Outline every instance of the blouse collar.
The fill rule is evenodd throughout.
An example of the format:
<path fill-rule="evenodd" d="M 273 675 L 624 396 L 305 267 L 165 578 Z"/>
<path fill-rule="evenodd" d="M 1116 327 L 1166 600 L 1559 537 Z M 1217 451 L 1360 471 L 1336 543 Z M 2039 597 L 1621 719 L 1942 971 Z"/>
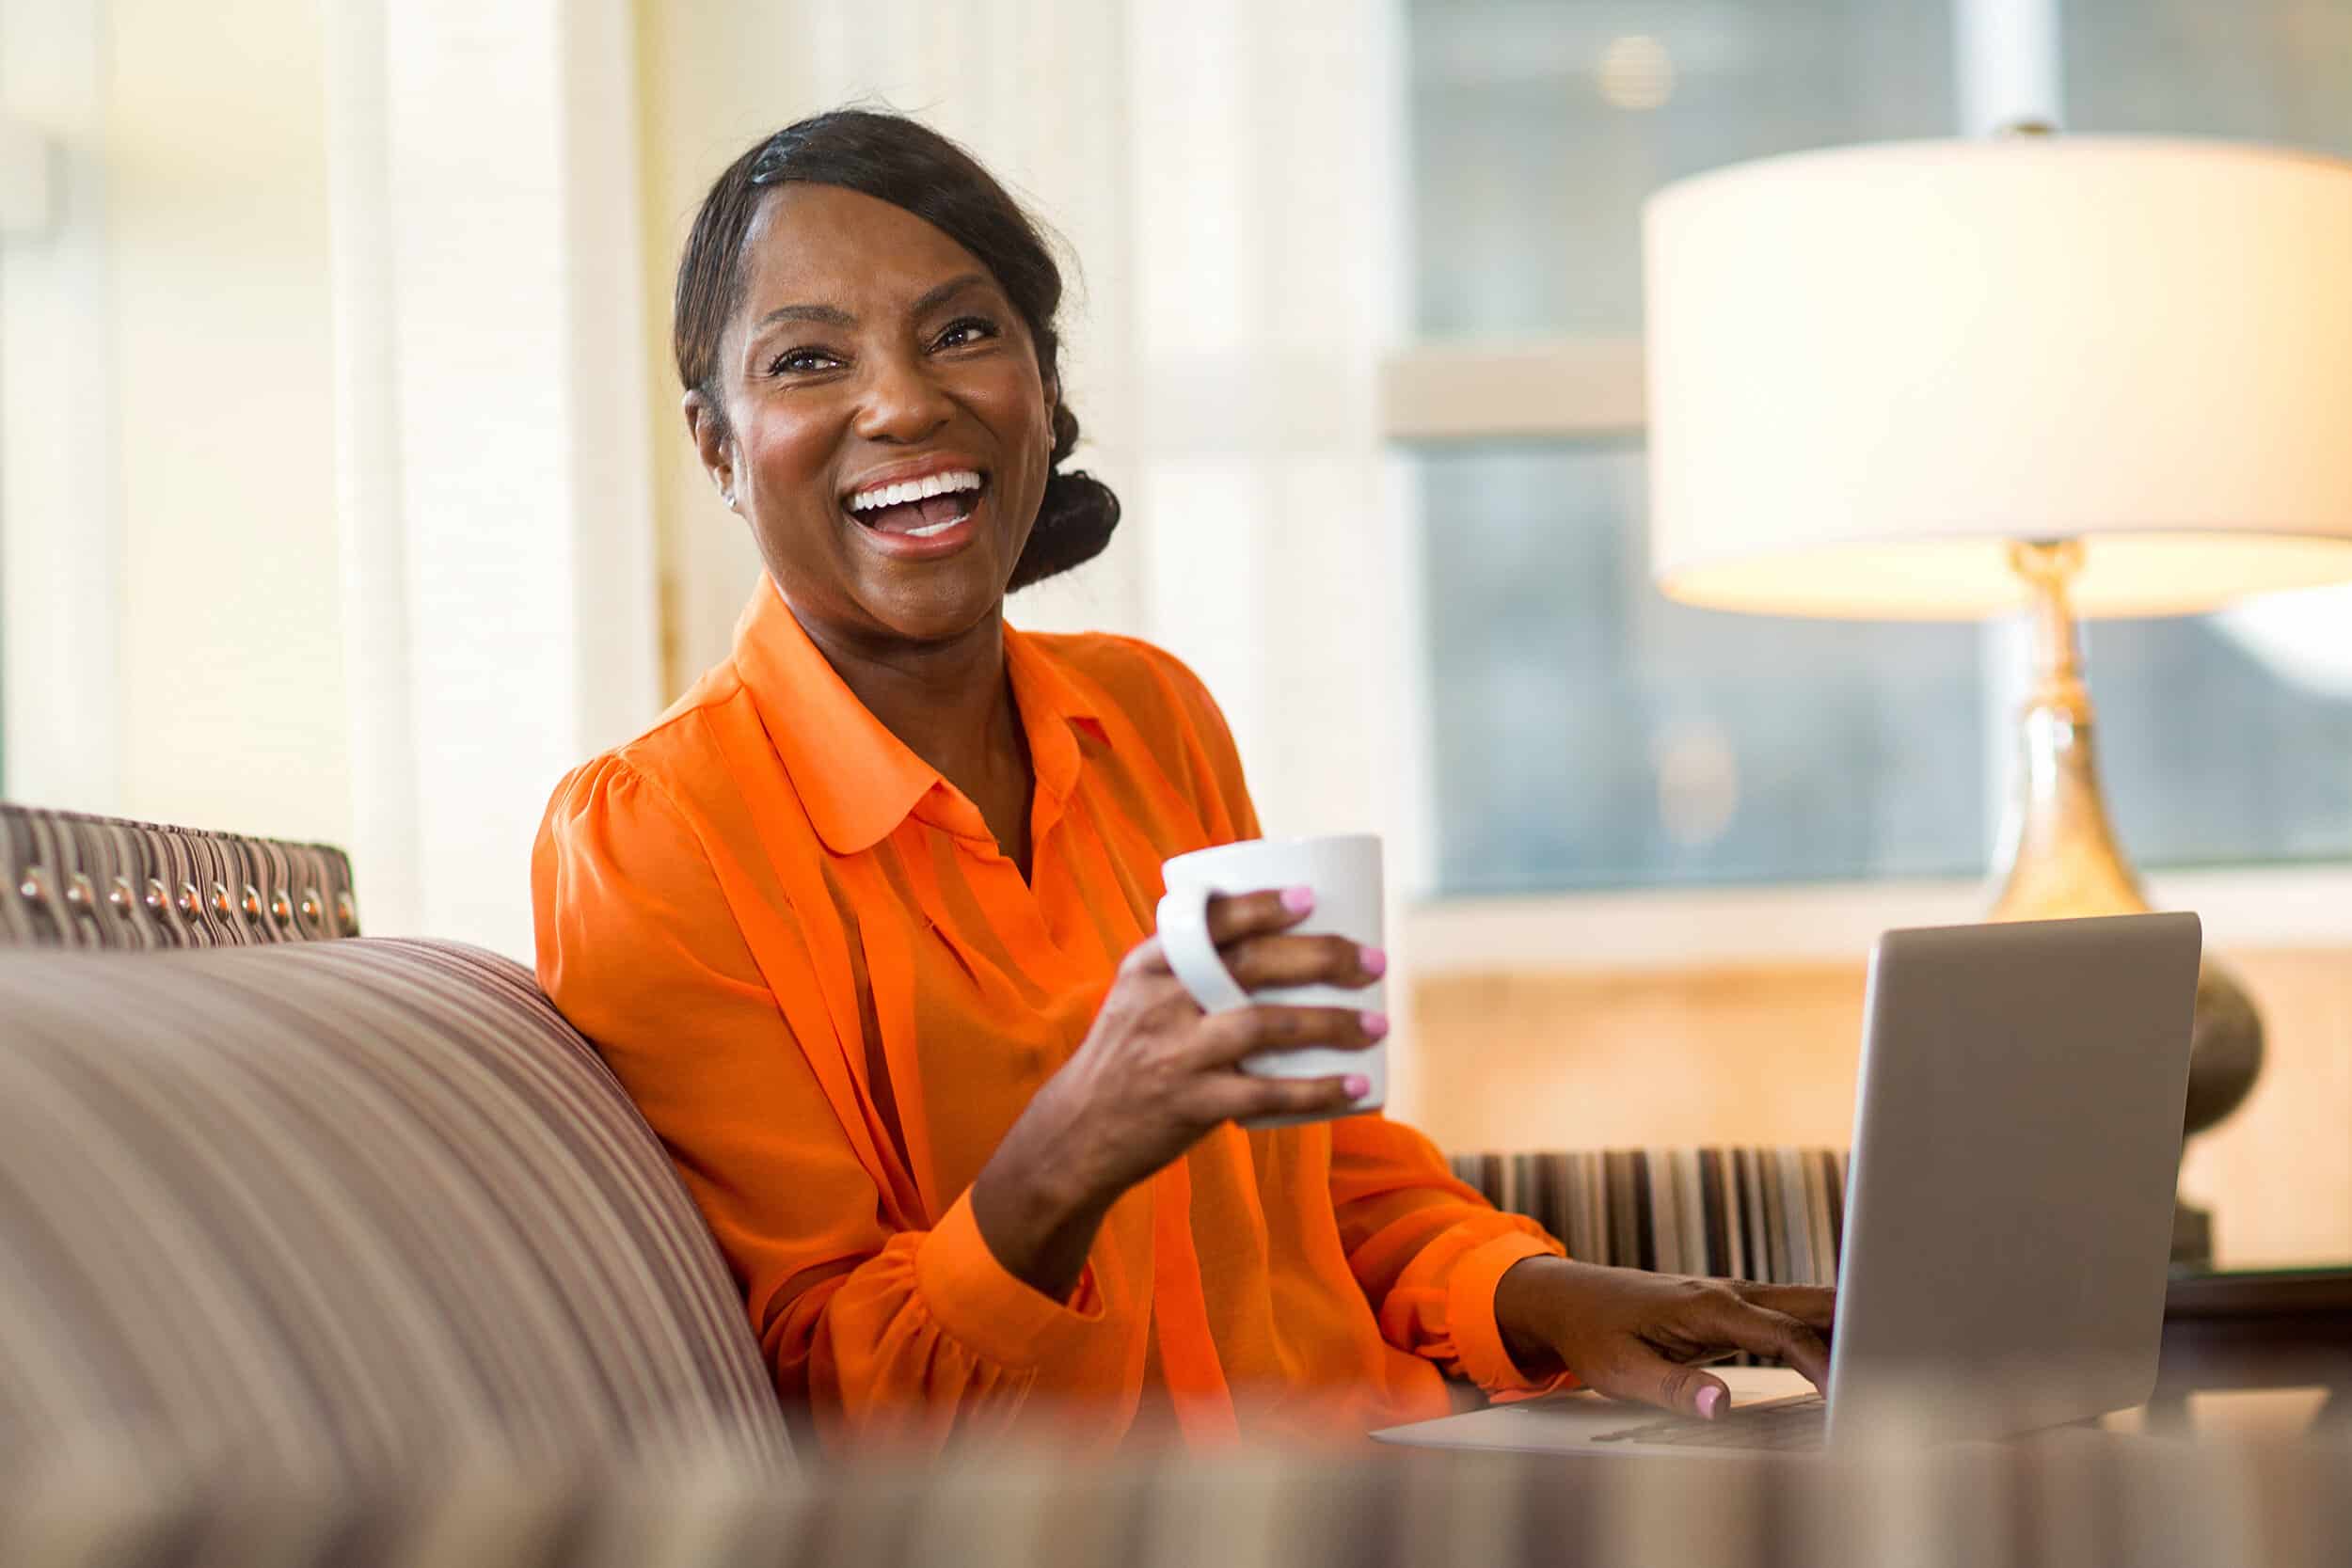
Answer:
<path fill-rule="evenodd" d="M 866 709 L 810 639 L 765 573 L 735 630 L 735 660 L 789 779 L 821 840 L 836 854 L 859 854 L 885 839 L 910 816 L 918 816 L 959 836 L 987 838 L 990 832 L 977 807 Z M 1041 641 L 1007 625 L 1002 636 L 1012 687 L 1040 788 L 1059 807 L 1074 789 L 1083 758 L 1075 726 L 1103 733 L 1097 705 Z"/>

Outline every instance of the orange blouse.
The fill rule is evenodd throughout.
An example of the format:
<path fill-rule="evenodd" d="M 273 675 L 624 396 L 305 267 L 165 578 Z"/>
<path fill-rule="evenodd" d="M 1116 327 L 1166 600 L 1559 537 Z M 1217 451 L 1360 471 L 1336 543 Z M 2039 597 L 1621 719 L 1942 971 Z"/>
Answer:
<path fill-rule="evenodd" d="M 826 1439 L 937 1442 L 1050 1410 L 1089 1442 L 1118 1441 L 1149 1417 L 1172 1417 L 1186 1442 L 1277 1433 L 1336 1435 L 1446 1412 L 1441 1366 L 1499 1392 L 1529 1386 L 1504 1351 L 1491 1304 L 1503 1271 L 1559 1243 L 1453 1179 L 1426 1138 L 1377 1115 L 1257 1132 L 1226 1124 L 1110 1208 L 1071 1299 L 1050 1300 L 1000 1267 L 975 1225 L 965 1192 L 1032 1095 L 1082 1043 L 1121 956 L 1151 933 L 1166 857 L 1259 833 L 1230 733 L 1204 686 L 1172 656 L 1124 637 L 1004 634 L 1010 682 L 1036 770 L 1031 879 L 1001 853 L 976 806 L 896 738 L 850 692 L 765 578 L 737 629 L 734 649 L 644 736 L 575 769 L 555 790 L 532 857 L 539 979 L 560 1008 L 598 1046 L 672 1155 L 737 1275 L 781 1394 L 810 1406 Z"/>

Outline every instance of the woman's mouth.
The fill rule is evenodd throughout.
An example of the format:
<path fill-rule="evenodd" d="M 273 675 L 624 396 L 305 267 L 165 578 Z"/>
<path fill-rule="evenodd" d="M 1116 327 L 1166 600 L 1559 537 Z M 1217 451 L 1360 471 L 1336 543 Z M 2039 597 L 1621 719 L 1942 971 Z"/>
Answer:
<path fill-rule="evenodd" d="M 912 542 L 941 539 L 969 518 L 980 501 L 986 485 L 985 476 L 973 468 L 944 471 L 903 483 L 873 486 L 853 493 L 845 499 L 845 510 L 866 530 L 889 539 Z"/>

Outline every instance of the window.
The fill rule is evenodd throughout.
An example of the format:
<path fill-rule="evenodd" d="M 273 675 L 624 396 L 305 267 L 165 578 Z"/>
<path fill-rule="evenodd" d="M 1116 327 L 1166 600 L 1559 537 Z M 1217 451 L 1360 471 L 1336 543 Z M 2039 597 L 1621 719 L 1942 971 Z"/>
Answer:
<path fill-rule="evenodd" d="M 1437 810 L 1436 892 L 1462 894 L 1971 875 L 1984 868 L 2013 736 L 1984 633 L 1968 626 L 1836 623 L 1719 614 L 1667 604 L 1649 584 L 1639 419 L 1537 420 L 1538 437 L 1501 408 L 1491 433 L 1457 417 L 1415 454 Z M 1660 184 L 1706 167 L 1820 145 L 1955 134 L 1956 71 L 1951 7 L 1831 0 L 1606 4 L 1592 0 L 1409 0 L 1415 327 L 1425 341 L 1464 339 L 1638 372 L 1638 356 L 1593 353 L 1639 334 L 1640 202 Z M 2085 629 L 2105 772 L 2122 841 L 2141 864 L 2235 864 L 2352 854 L 2352 697 L 2291 684 L 2215 619 L 2097 624 Z M 2070 130 L 2231 134 L 2352 153 L 2352 12 L 2289 0 L 2216 10 L 2194 0 L 2061 0 Z M 1411 383 L 1427 356 L 1406 355 L 1388 369 L 1391 385 Z"/>
<path fill-rule="evenodd" d="M 1947 133 L 1954 120 L 1950 14 L 1942 0 L 1889 6 L 1882 0 L 1408 0 L 1417 328 L 1426 337 L 1637 331 L 1640 321 L 1639 207 L 1653 189 L 1668 181 L 1749 157 L 1839 143 Z"/>
<path fill-rule="evenodd" d="M 1481 894 L 1654 884 L 1964 874 L 1981 862 L 1986 791 L 1977 630 L 1960 626 L 1869 626 L 1719 614 L 1668 603 L 1648 585 L 1643 452 L 1635 440 L 1573 446 L 1475 449 L 1426 456 L 1420 466 L 1438 817 L 1437 868 L 1442 892 Z"/>

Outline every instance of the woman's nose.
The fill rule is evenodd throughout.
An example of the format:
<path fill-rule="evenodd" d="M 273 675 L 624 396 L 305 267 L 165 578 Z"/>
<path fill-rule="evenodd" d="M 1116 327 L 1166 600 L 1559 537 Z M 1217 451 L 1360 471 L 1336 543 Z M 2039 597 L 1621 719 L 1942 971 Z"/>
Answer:
<path fill-rule="evenodd" d="M 900 442 L 917 441 L 935 432 L 950 416 L 951 404 L 943 388 L 922 364 L 893 357 L 868 361 L 869 371 L 857 422 L 858 435 L 870 440 Z"/>

